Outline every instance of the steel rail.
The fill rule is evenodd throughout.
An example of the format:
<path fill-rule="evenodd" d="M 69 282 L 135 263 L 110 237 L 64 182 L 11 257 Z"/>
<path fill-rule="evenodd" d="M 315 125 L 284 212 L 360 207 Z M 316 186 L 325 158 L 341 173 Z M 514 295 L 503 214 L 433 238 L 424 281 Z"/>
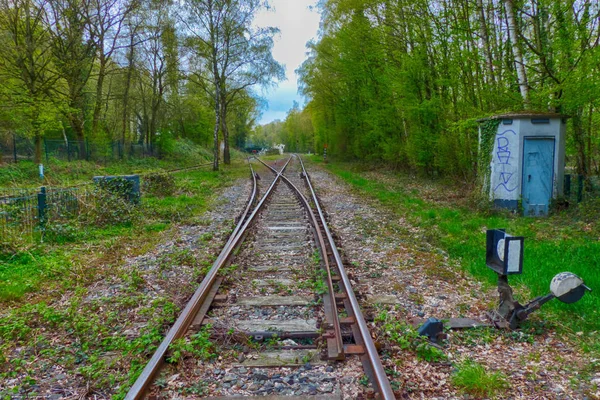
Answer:
<path fill-rule="evenodd" d="M 253 193 L 243 215 L 220 254 L 184 309 L 161 343 L 144 369 L 124 398 L 128 400 L 140 399 L 150 386 L 155 375 L 159 370 L 171 343 L 185 334 L 207 296 L 218 274 L 219 270 L 227 261 L 246 230 L 264 204 L 279 180 L 292 158 L 290 157 L 275 178 L 249 217 L 247 215 L 256 198 L 257 189 L 256 176 L 251 166 L 253 181 Z"/>
<path fill-rule="evenodd" d="M 327 282 L 329 296 L 333 310 L 332 316 L 333 318 L 334 337 L 336 354 L 331 357 L 337 360 L 343 360 L 345 357 L 340 322 L 337 310 L 335 294 L 330 266 L 325 241 L 319 227 L 317 219 L 307 199 L 301 192 L 287 177 L 282 175 L 283 180 L 293 189 L 301 200 L 310 217 L 315 230 L 322 254 L 326 272 L 328 277 Z M 269 168 L 276 174 L 276 170 L 255 156 L 255 158 L 264 165 Z"/>
<path fill-rule="evenodd" d="M 363 340 L 368 358 L 373 370 L 377 388 L 381 397 L 386 400 L 392 400 L 396 398 L 382 364 L 377 350 L 372 338 L 368 327 L 361 310 L 339 253 L 332 235 L 327 224 L 322 210 L 301 157 L 297 156 L 301 163 L 303 174 L 309 188 L 327 237 L 329 241 L 332 252 L 335 258 L 340 275 L 348 296 L 348 299 L 355 315 L 357 324 Z"/>

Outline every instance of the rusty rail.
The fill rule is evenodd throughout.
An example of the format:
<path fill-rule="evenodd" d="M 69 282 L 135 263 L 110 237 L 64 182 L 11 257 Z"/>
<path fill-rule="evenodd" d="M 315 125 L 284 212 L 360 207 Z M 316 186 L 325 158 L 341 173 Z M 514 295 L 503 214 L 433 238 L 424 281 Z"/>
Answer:
<path fill-rule="evenodd" d="M 154 377 L 164 362 L 164 358 L 172 342 L 185 334 L 201 306 L 204 302 L 217 277 L 220 268 L 227 263 L 234 249 L 240 242 L 245 231 L 252 222 L 272 192 L 292 158 L 290 157 L 275 178 L 250 215 L 248 215 L 252 205 L 256 199 L 257 190 L 256 175 L 250 165 L 253 182 L 253 190 L 246 208 L 240 220 L 223 249 L 200 285 L 174 324 L 171 328 L 134 384 L 130 389 L 125 398 L 129 400 L 140 399 L 151 385 Z"/>
<path fill-rule="evenodd" d="M 369 362 L 373 377 L 373 385 L 379 397 L 388 400 L 392 400 L 396 398 L 380 359 L 376 348 L 354 292 L 334 240 L 326 222 L 324 215 L 304 164 L 300 156 L 297 156 L 300 161 L 302 168 L 302 174 L 310 190 L 313 202 L 316 208 L 323 227 L 330 245 L 331 250 L 334 256 L 341 279 L 346 291 L 350 305 L 355 316 L 357 326 L 366 351 L 365 355 Z"/>

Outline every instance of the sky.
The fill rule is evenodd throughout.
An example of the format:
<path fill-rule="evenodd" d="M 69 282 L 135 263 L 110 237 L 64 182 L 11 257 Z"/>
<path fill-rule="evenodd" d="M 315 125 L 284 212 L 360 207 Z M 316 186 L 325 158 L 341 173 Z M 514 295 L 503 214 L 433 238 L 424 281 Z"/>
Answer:
<path fill-rule="evenodd" d="M 259 121 L 260 124 L 266 124 L 277 119 L 284 120 L 288 111 L 296 100 L 301 106 L 305 103 L 303 97 L 297 93 L 297 76 L 294 71 L 302 64 L 306 57 L 306 43 L 310 40 L 317 37 L 320 19 L 319 13 L 315 10 L 310 11 L 309 7 L 316 4 L 316 0 L 270 0 L 272 8 L 270 11 L 263 11 L 258 15 L 254 23 L 258 26 L 271 26 L 278 27 L 281 31 L 279 36 L 275 38 L 275 42 L 273 50 L 273 55 L 276 60 L 285 65 L 287 80 L 279 83 L 278 87 L 261 94 L 266 100 L 268 105 Z"/>

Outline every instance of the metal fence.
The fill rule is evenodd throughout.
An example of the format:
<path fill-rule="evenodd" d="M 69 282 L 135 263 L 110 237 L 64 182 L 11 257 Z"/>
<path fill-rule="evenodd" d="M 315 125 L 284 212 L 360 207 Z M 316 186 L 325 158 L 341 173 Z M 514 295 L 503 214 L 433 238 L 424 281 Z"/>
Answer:
<path fill-rule="evenodd" d="M 15 163 L 21 160 L 33 160 L 35 148 L 33 141 L 27 138 L 16 135 L 9 135 L 3 138 L 0 138 L 0 163 Z"/>
<path fill-rule="evenodd" d="M 592 199 L 600 198 L 600 176 L 593 176 L 587 177 L 583 175 L 573 174 L 565 174 L 564 185 L 564 199 L 571 204 L 580 203 Z"/>
<path fill-rule="evenodd" d="M 20 190 L 10 190 L 4 189 L 0 194 L 0 244 L 5 244 L 9 241 L 14 242 L 32 242 L 41 234 L 46 224 L 51 224 L 63 222 L 73 219 L 79 214 L 83 203 L 89 192 L 89 185 L 65 188 L 50 188 L 42 187 L 38 189 Z"/>
<path fill-rule="evenodd" d="M 141 189 L 139 175 L 118 176 L 131 184 L 125 185 L 114 185 L 113 190 L 110 184 L 105 184 L 116 177 L 101 177 L 91 182 L 72 187 L 58 188 L 41 187 L 37 189 L 10 189 L 0 188 L 0 250 L 17 248 L 22 243 L 32 243 L 39 239 L 44 233 L 48 233 L 48 229 L 76 219 L 84 213 L 106 205 L 97 201 L 98 188 L 112 191 L 133 204 L 139 203 Z M 148 174 L 165 173 L 176 173 L 204 167 L 212 165 L 212 163 L 203 163 L 195 166 L 167 171 L 150 173 Z"/>
<path fill-rule="evenodd" d="M 156 147 L 148 144 L 131 143 L 119 141 L 99 142 L 90 141 L 44 139 L 42 145 L 42 154 L 47 163 L 53 158 L 67 161 L 82 160 L 104 161 L 128 158 L 141 158 L 157 156 L 161 156 L 160 150 Z M 35 146 L 33 140 L 17 135 L 9 135 L 0 139 L 0 163 L 16 163 L 22 160 L 33 160 L 35 152 Z"/>
<path fill-rule="evenodd" d="M 10 238 L 17 238 L 23 241 L 28 241 L 33 238 L 34 231 L 39 225 L 40 217 L 38 209 L 38 192 L 30 190 L 4 190 L 0 195 L 0 244 Z"/>

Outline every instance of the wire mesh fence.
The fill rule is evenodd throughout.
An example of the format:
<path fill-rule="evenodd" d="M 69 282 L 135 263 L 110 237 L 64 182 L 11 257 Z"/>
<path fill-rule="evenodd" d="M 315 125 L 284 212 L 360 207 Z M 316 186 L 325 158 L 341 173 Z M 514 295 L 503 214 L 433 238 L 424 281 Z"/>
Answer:
<path fill-rule="evenodd" d="M 15 163 L 21 160 L 33 160 L 35 152 L 35 147 L 34 143 L 31 139 L 17 135 L 9 135 L 0 137 L 0 163 Z"/>
<path fill-rule="evenodd" d="M 140 158 L 161 156 L 161 150 L 151 144 L 146 144 L 118 141 L 104 141 L 98 142 L 86 140 L 44 139 L 41 143 L 41 154 L 47 164 L 52 158 L 67 161 L 83 160 L 104 161 L 131 158 Z M 0 137 L 0 163 L 16 163 L 23 160 L 33 160 L 35 153 L 35 144 L 32 139 L 18 135 L 7 135 Z"/>
<path fill-rule="evenodd" d="M 33 190 L 10 190 L 4 189 L 0 194 L 0 242 L 6 242 L 8 239 L 29 242 L 33 239 L 35 231 L 39 225 L 38 200 L 38 192 Z"/>
<path fill-rule="evenodd" d="M 78 186 L 65 188 L 50 188 L 42 187 L 38 189 L 18 190 L 3 190 L 0 194 L 0 248 L 15 248 L 23 245 L 30 244 L 43 238 L 44 234 L 58 226 L 74 221 L 84 212 L 88 211 L 90 207 L 102 207 L 106 206 L 89 200 L 97 189 L 97 185 L 87 184 Z"/>
<path fill-rule="evenodd" d="M 109 191 L 133 207 L 137 206 L 140 202 L 141 191 L 144 186 L 140 182 L 140 178 L 145 179 L 151 184 L 153 175 L 175 173 L 212 165 L 208 162 L 191 167 L 169 171 L 155 172 L 148 175 L 132 175 L 95 177 L 93 181 L 77 186 L 61 188 L 42 187 L 31 189 L 10 189 L 0 188 L 0 251 L 8 250 L 15 250 L 23 245 L 33 243 L 42 239 L 55 229 L 63 227 L 73 221 L 77 221 L 77 226 L 86 226 L 86 214 L 94 213 L 97 221 L 99 216 L 105 220 L 120 222 L 125 217 L 129 207 L 119 208 L 122 202 L 112 203 L 114 196 L 105 194 Z"/>

